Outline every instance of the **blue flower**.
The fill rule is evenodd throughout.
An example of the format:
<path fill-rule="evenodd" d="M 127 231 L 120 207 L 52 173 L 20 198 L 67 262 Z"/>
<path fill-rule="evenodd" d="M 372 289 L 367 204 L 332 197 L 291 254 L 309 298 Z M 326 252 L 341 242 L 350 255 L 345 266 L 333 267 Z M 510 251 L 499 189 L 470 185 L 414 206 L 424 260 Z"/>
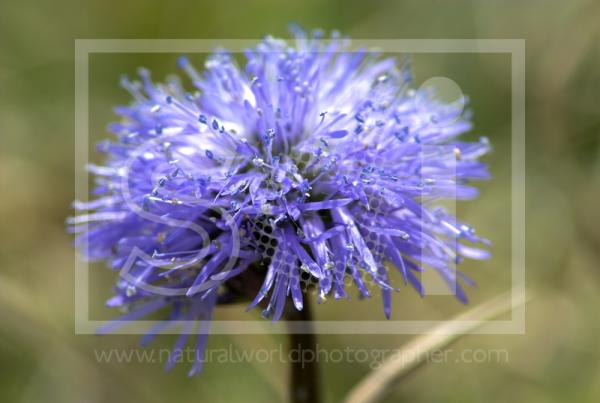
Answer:
<path fill-rule="evenodd" d="M 328 297 L 348 299 L 351 289 L 368 298 L 374 290 L 381 294 L 386 318 L 391 316 L 391 294 L 398 289 L 392 280 L 395 275 L 424 295 L 419 272 L 433 269 L 447 281 L 460 301 L 467 302 L 461 283 L 471 283 L 456 267 L 462 258 L 487 258 L 487 252 L 468 244 L 487 243 L 468 226 L 434 205 L 438 199 L 470 199 L 478 194 L 469 181 L 489 178 L 485 164 L 476 160 L 489 149 L 488 141 L 464 142 L 456 139 L 472 127 L 460 105 L 440 103 L 429 90 L 412 88 L 410 66 L 365 50 L 351 51 L 347 40 L 334 35 L 330 42 L 298 31 L 294 45 L 269 37 L 245 52 L 246 64 L 241 69 L 226 50 L 212 53 L 201 72 L 182 56 L 177 65 L 191 79 L 193 90 L 188 93 L 178 78 L 155 84 L 147 70 L 139 70 L 140 81 L 122 80 L 122 86 L 132 94 L 132 104 L 115 109 L 122 119 L 109 127 L 116 137 L 99 145 L 98 149 L 106 155 L 104 166 L 89 165 L 88 169 L 95 177 L 94 201 L 74 203 L 80 214 L 69 220 L 71 230 L 77 233 L 76 244 L 90 260 L 106 260 L 120 275 L 108 305 L 126 310 L 127 314 L 100 329 L 105 333 L 129 321 L 162 311 L 169 317 L 148 332 L 144 344 L 177 320 L 187 321 L 174 348 L 183 348 L 196 320 L 206 327 L 217 304 L 251 297 L 250 308 L 261 305 L 263 316 L 278 320 L 291 305 L 301 311 L 309 290 L 316 290 L 320 303 Z M 202 352 L 209 331 L 205 327 L 198 332 L 197 347 Z M 198 356 L 190 373 L 199 372 L 203 360 Z"/>

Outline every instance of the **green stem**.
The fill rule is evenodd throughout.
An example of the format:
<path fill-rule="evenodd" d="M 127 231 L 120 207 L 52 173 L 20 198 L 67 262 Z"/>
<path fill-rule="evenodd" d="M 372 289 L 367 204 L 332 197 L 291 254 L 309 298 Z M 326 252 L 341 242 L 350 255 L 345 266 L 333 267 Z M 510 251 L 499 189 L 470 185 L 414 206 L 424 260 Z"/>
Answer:
<path fill-rule="evenodd" d="M 294 308 L 290 309 L 287 316 L 287 321 L 304 321 L 300 333 L 296 333 L 291 325 L 289 336 L 290 343 L 289 347 L 290 351 L 294 351 L 294 359 L 291 360 L 290 383 L 290 402 L 295 403 L 320 403 L 320 386 L 319 365 L 317 361 L 317 348 L 316 337 L 313 331 L 312 324 L 312 316 L 308 298 L 304 298 L 303 311 L 298 311 Z M 307 357 L 312 359 L 304 361 L 302 357 Z"/>

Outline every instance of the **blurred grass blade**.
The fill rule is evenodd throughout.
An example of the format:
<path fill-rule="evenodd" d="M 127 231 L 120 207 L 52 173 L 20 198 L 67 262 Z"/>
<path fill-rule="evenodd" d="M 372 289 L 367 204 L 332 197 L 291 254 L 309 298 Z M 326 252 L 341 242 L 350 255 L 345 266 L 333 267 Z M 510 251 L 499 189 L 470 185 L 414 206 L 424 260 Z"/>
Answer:
<path fill-rule="evenodd" d="M 512 293 L 508 292 L 481 304 L 462 314 L 431 329 L 429 333 L 417 337 L 407 343 L 405 347 L 386 359 L 378 369 L 373 371 L 351 390 L 346 399 L 346 403 L 371 403 L 376 402 L 395 386 L 398 380 L 407 375 L 424 363 L 429 352 L 441 349 L 446 347 L 462 335 L 467 334 L 485 325 L 487 321 L 502 315 L 525 304 L 528 299 L 522 298 L 513 302 Z M 516 295 L 526 295 L 520 290 L 514 290 Z"/>

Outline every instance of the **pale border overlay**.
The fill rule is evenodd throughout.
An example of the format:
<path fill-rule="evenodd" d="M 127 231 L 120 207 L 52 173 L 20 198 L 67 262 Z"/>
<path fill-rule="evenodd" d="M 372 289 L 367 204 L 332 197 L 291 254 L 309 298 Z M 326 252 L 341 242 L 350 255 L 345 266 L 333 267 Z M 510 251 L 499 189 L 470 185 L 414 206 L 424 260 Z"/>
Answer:
<path fill-rule="evenodd" d="M 511 320 L 470 321 L 456 321 L 450 332 L 454 332 L 474 324 L 486 324 L 471 332 L 478 334 L 523 334 L 525 330 L 525 307 L 521 302 L 525 300 L 525 45 L 525 39 L 406 39 L 360 40 L 352 39 L 354 49 L 361 47 L 391 53 L 413 54 L 418 53 L 486 53 L 511 55 L 511 161 L 512 180 L 511 217 L 511 279 L 512 307 Z M 136 40 L 108 39 L 76 39 L 75 45 L 75 194 L 77 199 L 85 201 L 89 196 L 88 174 L 82 168 L 88 163 L 89 123 L 89 54 L 94 53 L 210 53 L 216 47 L 225 48 L 234 53 L 240 52 L 255 45 L 257 40 L 182 39 Z M 210 326 L 212 334 L 238 334 L 301 333 L 310 332 L 328 334 L 416 334 L 427 333 L 432 327 L 448 321 L 416 320 L 326 321 L 298 322 L 274 322 L 262 320 L 226 321 L 212 320 Z M 89 320 L 89 265 L 76 254 L 75 261 L 75 334 L 93 334 L 105 321 Z M 115 333 L 121 334 L 144 334 L 156 321 L 138 320 L 130 322 Z M 162 333 L 180 333 L 181 328 L 187 321 L 179 321 Z M 202 321 L 192 321 L 197 333 Z"/>

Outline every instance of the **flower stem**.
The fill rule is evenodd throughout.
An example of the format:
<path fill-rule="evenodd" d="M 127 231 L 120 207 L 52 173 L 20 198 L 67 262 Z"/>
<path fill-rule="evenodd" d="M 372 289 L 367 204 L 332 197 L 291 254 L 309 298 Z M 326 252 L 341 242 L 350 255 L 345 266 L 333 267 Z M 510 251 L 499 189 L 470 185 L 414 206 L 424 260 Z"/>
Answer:
<path fill-rule="evenodd" d="M 317 350 L 316 337 L 313 331 L 311 308 L 309 304 L 308 298 L 305 298 L 303 308 L 300 312 L 293 308 L 290 309 L 287 316 L 287 321 L 304 321 L 303 325 L 295 330 L 291 323 L 289 329 L 289 338 L 290 342 L 289 346 L 291 366 L 290 375 L 290 402 L 295 403 L 320 403 L 320 380 L 318 363 L 316 358 Z"/>

